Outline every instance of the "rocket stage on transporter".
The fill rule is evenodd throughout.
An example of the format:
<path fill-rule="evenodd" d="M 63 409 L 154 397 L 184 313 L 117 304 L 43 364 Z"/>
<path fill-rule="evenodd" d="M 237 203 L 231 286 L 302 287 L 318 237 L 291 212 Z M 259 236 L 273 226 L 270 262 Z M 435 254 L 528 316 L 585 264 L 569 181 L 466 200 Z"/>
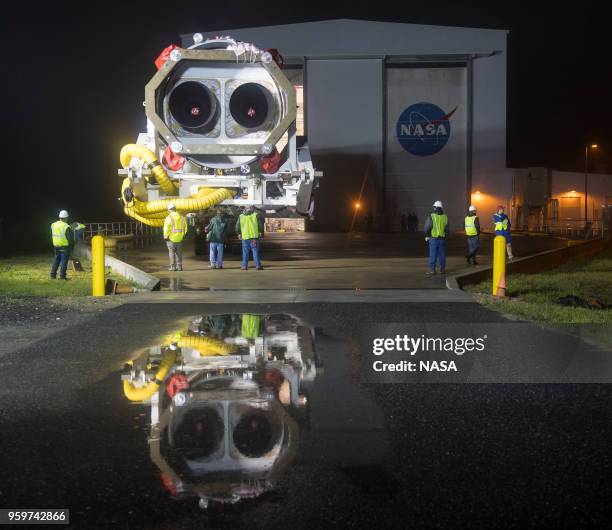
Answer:
<path fill-rule="evenodd" d="M 312 213 L 312 192 L 322 174 L 314 170 L 307 145 L 297 148 L 295 90 L 281 70 L 282 58 L 276 50 L 263 51 L 250 44 L 224 37 L 206 40 L 197 32 L 193 37 L 194 44 L 186 50 L 173 45 L 166 48 L 155 61 L 158 71 L 145 87 L 145 110 L 147 118 L 147 132 L 139 134 L 137 143 L 124 146 L 120 156 L 123 180 L 121 199 L 126 214 L 150 226 L 162 226 L 169 201 L 183 214 L 195 213 L 219 204 L 234 207 L 252 205 L 264 211 L 266 215 L 287 217 Z"/>

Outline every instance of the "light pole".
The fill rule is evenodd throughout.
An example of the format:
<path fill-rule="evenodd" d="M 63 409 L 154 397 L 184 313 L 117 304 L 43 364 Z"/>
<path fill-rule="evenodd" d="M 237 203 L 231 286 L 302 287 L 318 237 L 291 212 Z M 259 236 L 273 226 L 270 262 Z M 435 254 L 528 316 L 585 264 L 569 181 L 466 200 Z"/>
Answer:
<path fill-rule="evenodd" d="M 589 149 L 597 149 L 599 145 L 595 144 L 585 144 L 585 170 L 584 190 L 585 199 L 584 214 L 585 230 L 588 222 L 588 159 Z"/>

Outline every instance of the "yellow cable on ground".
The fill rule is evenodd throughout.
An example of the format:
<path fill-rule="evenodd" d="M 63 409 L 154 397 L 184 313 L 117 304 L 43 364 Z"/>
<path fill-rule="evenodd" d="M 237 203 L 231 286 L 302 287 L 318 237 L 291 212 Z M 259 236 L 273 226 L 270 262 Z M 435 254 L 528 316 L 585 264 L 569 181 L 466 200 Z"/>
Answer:
<path fill-rule="evenodd" d="M 226 356 L 236 351 L 236 346 L 227 344 L 225 342 L 207 337 L 191 335 L 181 336 L 178 342 L 179 347 L 190 348 L 199 351 L 200 355 L 204 357 L 211 356 Z"/>
<path fill-rule="evenodd" d="M 163 359 L 155 375 L 154 380 L 150 381 L 143 387 L 136 387 L 130 380 L 123 380 L 123 386 L 124 394 L 129 401 L 143 401 L 150 398 L 158 389 L 165 379 L 175 362 L 177 356 L 175 351 L 167 350 L 164 354 Z"/>
<path fill-rule="evenodd" d="M 145 161 L 151 172 L 159 184 L 161 189 L 166 193 L 171 194 L 176 194 L 178 190 L 176 186 L 170 179 L 165 170 L 153 152 L 145 146 L 134 144 L 127 144 L 121 149 L 120 156 L 120 162 L 123 168 L 127 168 L 132 157 L 140 158 Z"/>

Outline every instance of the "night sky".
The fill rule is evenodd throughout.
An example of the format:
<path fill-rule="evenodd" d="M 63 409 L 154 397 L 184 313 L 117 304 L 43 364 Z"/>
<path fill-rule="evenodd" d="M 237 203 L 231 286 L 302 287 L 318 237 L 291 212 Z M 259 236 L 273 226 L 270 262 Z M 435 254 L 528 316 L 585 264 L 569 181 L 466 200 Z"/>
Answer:
<path fill-rule="evenodd" d="M 73 217 L 86 222 L 124 219 L 118 200 L 120 181 L 117 175 L 119 149 L 145 129 L 144 85 L 155 72 L 154 58 L 169 43 L 179 43 L 179 33 L 344 18 L 427 24 L 498 28 L 510 30 L 509 53 L 508 166 L 544 165 L 566 170 L 583 171 L 584 142 L 595 142 L 602 145 L 592 164 L 610 172 L 612 143 L 612 69 L 609 65 L 610 31 L 603 3 L 588 2 L 545 4 L 514 2 L 409 1 L 332 4 L 327 1 L 325 10 L 302 0 L 290 2 L 201 2 L 131 3 L 128 7 L 112 2 L 47 3 L 39 5 L 24 2 L 10 14 L 4 4 L 1 17 L 4 63 L 2 88 L 5 138 L 2 148 L 4 213 L 10 226 L 22 220 L 47 229 L 46 223 L 61 208 L 69 209 Z"/>

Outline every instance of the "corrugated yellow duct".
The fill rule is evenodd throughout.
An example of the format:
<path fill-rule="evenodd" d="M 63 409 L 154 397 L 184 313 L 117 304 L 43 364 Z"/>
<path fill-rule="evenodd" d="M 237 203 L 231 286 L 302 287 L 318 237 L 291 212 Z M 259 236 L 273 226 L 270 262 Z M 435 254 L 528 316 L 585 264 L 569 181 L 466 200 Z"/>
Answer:
<path fill-rule="evenodd" d="M 190 348 L 199 351 L 200 355 L 204 357 L 209 356 L 223 356 L 231 354 L 237 349 L 235 345 L 231 345 L 219 340 L 206 337 L 191 335 L 179 337 L 178 342 L 179 347 Z"/>
<path fill-rule="evenodd" d="M 124 394 L 127 399 L 131 401 L 138 401 L 136 402 L 144 401 L 150 398 L 158 389 L 160 386 L 153 381 L 148 382 L 146 386 L 142 387 L 134 387 L 130 381 L 124 380 L 123 385 Z"/>
<path fill-rule="evenodd" d="M 123 382 L 123 386 L 124 394 L 129 401 L 143 401 L 150 398 L 158 389 L 165 379 L 174 364 L 176 360 L 176 352 L 168 349 L 164 354 L 163 359 L 155 375 L 154 380 L 150 381 L 143 387 L 135 387 L 131 381 L 125 380 Z"/>
<path fill-rule="evenodd" d="M 170 194 L 176 194 L 178 190 L 174 183 L 170 179 L 154 153 L 145 146 L 133 144 L 127 144 L 121 149 L 120 156 L 120 162 L 123 168 L 127 168 L 132 157 L 138 157 L 145 161 L 151 172 L 164 192 Z"/>
<path fill-rule="evenodd" d="M 131 187 L 131 181 L 127 178 L 123 180 L 121 196 L 124 206 L 124 212 L 134 219 L 150 226 L 159 227 L 163 226 L 168 211 L 167 208 L 170 203 L 174 204 L 178 212 L 185 214 L 210 208 L 226 200 L 234 197 L 235 192 L 226 188 L 210 189 L 212 188 L 200 188 L 197 193 L 187 198 L 168 198 L 149 201 L 141 201 L 134 197 L 129 201 L 126 200 L 125 190 Z"/>
<path fill-rule="evenodd" d="M 188 198 L 176 198 L 160 199 L 146 202 L 135 199 L 132 205 L 128 205 L 136 213 L 148 217 L 152 214 L 163 212 L 167 212 L 167 208 L 170 203 L 174 204 L 178 212 L 184 213 L 188 213 L 207 209 L 233 197 L 234 193 L 230 190 L 225 188 L 220 188 L 215 190 L 205 189 L 201 189 L 195 194 Z"/>
<path fill-rule="evenodd" d="M 163 218 L 156 218 L 154 217 L 150 218 L 141 216 L 133 211 L 133 210 L 128 208 L 124 208 L 124 212 L 129 216 L 138 221 L 149 226 L 156 227 L 163 227 L 165 219 Z"/>

